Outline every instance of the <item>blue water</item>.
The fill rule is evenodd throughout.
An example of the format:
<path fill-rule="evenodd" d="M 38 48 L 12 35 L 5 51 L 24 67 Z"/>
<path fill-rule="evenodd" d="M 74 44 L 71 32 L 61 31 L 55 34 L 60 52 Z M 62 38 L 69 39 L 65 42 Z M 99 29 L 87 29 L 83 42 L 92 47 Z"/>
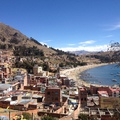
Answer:
<path fill-rule="evenodd" d="M 109 64 L 111 65 L 107 65 L 94 68 L 87 70 L 81 73 L 81 74 L 80 78 L 86 81 L 87 82 L 94 84 L 107 85 L 109 85 L 120 84 L 120 66 L 119 68 L 117 64 Z"/>

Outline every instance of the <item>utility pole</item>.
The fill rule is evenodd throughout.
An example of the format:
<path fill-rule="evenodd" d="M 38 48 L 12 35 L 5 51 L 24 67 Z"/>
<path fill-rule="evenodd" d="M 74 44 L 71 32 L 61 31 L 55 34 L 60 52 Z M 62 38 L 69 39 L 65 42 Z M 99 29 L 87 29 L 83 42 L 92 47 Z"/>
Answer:
<path fill-rule="evenodd" d="M 9 120 L 10 120 L 10 109 L 9 111 Z"/>
<path fill-rule="evenodd" d="M 34 117 L 32 112 L 32 119 L 33 120 L 34 120 L 33 116 Z"/>

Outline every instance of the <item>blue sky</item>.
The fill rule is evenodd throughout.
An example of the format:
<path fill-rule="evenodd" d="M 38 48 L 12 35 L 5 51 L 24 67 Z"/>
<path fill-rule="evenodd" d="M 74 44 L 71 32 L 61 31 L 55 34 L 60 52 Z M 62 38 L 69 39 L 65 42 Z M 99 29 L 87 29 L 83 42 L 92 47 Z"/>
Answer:
<path fill-rule="evenodd" d="M 51 47 L 57 48 L 65 51 L 72 50 L 70 51 L 81 50 L 86 50 L 93 51 L 106 50 L 107 46 L 112 42 L 120 42 L 120 0 L 0 0 L 0 22 L 4 23 L 18 30 L 24 34 L 29 37 L 32 37 L 42 43 L 44 43 Z"/>

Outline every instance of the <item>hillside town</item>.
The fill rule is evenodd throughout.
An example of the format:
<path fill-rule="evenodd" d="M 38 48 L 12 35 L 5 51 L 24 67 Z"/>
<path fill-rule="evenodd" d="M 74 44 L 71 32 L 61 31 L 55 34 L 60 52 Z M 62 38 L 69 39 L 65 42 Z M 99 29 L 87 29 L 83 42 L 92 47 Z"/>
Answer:
<path fill-rule="evenodd" d="M 120 119 L 120 87 L 118 86 L 97 86 L 93 84 L 89 86 L 85 86 L 82 82 L 79 84 L 73 79 L 69 78 L 66 74 L 61 74 L 64 70 L 62 69 L 56 73 L 51 73 L 47 71 L 43 71 L 42 67 L 37 65 L 38 64 L 34 65 L 33 70 L 33 74 L 28 74 L 26 70 L 21 68 L 11 68 L 12 64 L 15 59 L 12 55 L 7 54 L 1 51 L 0 54 L 0 82 L 1 80 L 0 87 L 0 116 L 2 116 L 6 117 L 5 120 L 8 118 L 8 120 L 15 120 L 22 119 L 20 118 L 23 112 L 27 112 L 31 114 L 32 116 L 32 120 L 41 120 L 41 117 L 46 115 L 54 117 L 60 120 L 79 120 L 81 119 L 81 115 L 85 115 L 91 120 L 94 118 L 97 120 L 118 120 L 119 117 Z"/>

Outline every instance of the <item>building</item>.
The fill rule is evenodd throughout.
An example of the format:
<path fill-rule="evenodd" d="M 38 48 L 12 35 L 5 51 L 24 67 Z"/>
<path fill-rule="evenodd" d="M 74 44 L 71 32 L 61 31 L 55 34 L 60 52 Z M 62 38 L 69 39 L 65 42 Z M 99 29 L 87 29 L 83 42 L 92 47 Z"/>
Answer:
<path fill-rule="evenodd" d="M 63 86 L 64 84 L 64 79 L 68 79 L 69 78 L 64 75 L 60 75 L 59 78 L 61 81 Z"/>
<path fill-rule="evenodd" d="M 66 78 L 64 79 L 63 80 L 63 84 L 67 86 L 68 88 L 70 85 L 70 79 Z"/>
<path fill-rule="evenodd" d="M 33 74 L 36 76 L 48 76 L 49 74 L 49 72 L 47 71 L 43 71 L 41 66 L 35 65 L 33 68 Z"/>
<path fill-rule="evenodd" d="M 108 91 L 98 91 L 98 93 L 99 97 L 104 96 L 105 97 L 109 97 L 108 93 L 106 92 Z"/>
<path fill-rule="evenodd" d="M 110 88 L 112 98 L 113 97 L 120 97 L 120 88 Z"/>
<path fill-rule="evenodd" d="M 42 67 L 41 67 L 37 65 L 36 64 L 33 68 L 33 72 L 35 76 L 36 75 L 40 73 L 41 71 L 42 73 Z"/>
<path fill-rule="evenodd" d="M 12 91 L 12 85 L 8 84 L 0 84 L 0 95 L 4 95 L 11 91 Z"/>
<path fill-rule="evenodd" d="M 112 91 L 111 91 L 109 86 L 97 86 L 91 85 L 90 87 L 90 91 L 92 95 L 98 94 L 98 91 L 107 91 L 108 95 L 111 96 L 112 96 Z"/>
<path fill-rule="evenodd" d="M 100 96 L 99 101 L 100 108 L 104 109 L 108 109 L 106 108 L 110 109 L 114 109 L 118 108 L 119 110 L 120 106 L 120 98 L 116 97 L 108 97 Z"/>
<path fill-rule="evenodd" d="M 45 104 L 49 104 L 47 105 L 51 104 L 55 104 L 56 106 L 61 105 L 62 99 L 61 89 L 56 86 L 50 86 L 46 88 L 45 93 Z"/>
<path fill-rule="evenodd" d="M 120 97 L 120 88 L 114 88 L 106 86 L 99 86 L 99 87 L 91 85 L 90 88 L 91 94 L 93 95 L 94 94 L 98 94 L 98 90 L 99 92 L 102 91 L 106 91 L 108 95 L 108 96 L 113 97 Z"/>
<path fill-rule="evenodd" d="M 78 99 L 78 88 L 76 87 L 69 87 L 69 97 L 72 98 L 79 100 Z"/>
<path fill-rule="evenodd" d="M 79 95 L 78 93 L 79 101 L 81 104 L 81 106 L 87 106 L 87 92 L 86 88 L 78 88 L 78 91 Z"/>
<path fill-rule="evenodd" d="M 7 78 L 10 77 L 11 71 L 11 67 L 10 69 L 9 64 L 5 63 L 0 63 L 0 82 L 1 80 L 2 82 L 3 78 Z"/>
<path fill-rule="evenodd" d="M 28 84 L 32 86 L 35 85 L 40 84 L 41 83 L 49 85 L 48 84 L 48 77 L 46 76 L 39 76 L 29 75 L 28 79 L 29 78 L 28 82 L 29 80 Z"/>

